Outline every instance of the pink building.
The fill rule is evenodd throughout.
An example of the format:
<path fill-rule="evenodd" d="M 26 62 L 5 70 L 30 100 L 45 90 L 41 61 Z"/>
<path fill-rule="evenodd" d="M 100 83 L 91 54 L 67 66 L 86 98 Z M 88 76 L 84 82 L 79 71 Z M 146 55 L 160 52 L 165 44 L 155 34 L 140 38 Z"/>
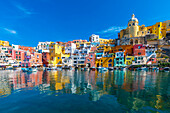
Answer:
<path fill-rule="evenodd" d="M 10 51 L 11 56 L 12 54 L 12 59 L 14 60 L 23 61 L 24 59 L 24 51 L 22 50 L 14 50 L 14 49 Z"/>
<path fill-rule="evenodd" d="M 37 53 L 35 52 L 31 54 L 30 52 L 25 52 L 24 55 L 24 59 L 21 63 L 21 66 L 24 67 L 31 67 L 36 66 L 41 67 L 43 65 L 42 58 L 42 53 Z"/>
<path fill-rule="evenodd" d="M 85 63 L 88 67 L 92 68 L 90 67 L 95 67 L 95 53 L 93 52 L 89 52 L 89 54 L 85 59 Z"/>

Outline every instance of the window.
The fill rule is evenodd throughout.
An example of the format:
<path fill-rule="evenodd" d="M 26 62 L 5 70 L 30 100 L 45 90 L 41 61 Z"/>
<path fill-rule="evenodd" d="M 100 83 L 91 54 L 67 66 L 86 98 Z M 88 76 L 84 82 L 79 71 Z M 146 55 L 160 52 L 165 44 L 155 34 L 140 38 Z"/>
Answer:
<path fill-rule="evenodd" d="M 88 61 L 90 61 L 89 58 Z"/>
<path fill-rule="evenodd" d="M 142 47 L 138 46 L 138 50 L 139 49 Z"/>
<path fill-rule="evenodd" d="M 132 24 L 135 25 L 135 23 Z"/>
<path fill-rule="evenodd" d="M 39 58 L 39 55 L 37 55 L 37 58 Z"/>
<path fill-rule="evenodd" d="M 126 60 L 131 60 L 131 58 L 126 58 Z"/>
<path fill-rule="evenodd" d="M 122 62 L 119 63 L 122 64 Z"/>
<path fill-rule="evenodd" d="M 111 58 L 108 62 L 112 62 Z"/>
<path fill-rule="evenodd" d="M 157 26 L 160 27 L 160 25 Z"/>
<path fill-rule="evenodd" d="M 141 52 L 139 52 L 138 55 L 141 55 Z"/>
<path fill-rule="evenodd" d="M 131 24 L 128 25 L 131 26 Z"/>

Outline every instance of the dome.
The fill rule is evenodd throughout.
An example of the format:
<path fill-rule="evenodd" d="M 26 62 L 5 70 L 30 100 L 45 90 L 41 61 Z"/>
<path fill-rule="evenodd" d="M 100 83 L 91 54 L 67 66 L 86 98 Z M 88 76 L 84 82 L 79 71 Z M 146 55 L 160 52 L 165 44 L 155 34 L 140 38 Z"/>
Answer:
<path fill-rule="evenodd" d="M 133 14 L 131 20 L 130 18 L 129 23 L 130 21 L 134 21 L 138 22 L 138 19 L 134 17 L 136 16 Z"/>

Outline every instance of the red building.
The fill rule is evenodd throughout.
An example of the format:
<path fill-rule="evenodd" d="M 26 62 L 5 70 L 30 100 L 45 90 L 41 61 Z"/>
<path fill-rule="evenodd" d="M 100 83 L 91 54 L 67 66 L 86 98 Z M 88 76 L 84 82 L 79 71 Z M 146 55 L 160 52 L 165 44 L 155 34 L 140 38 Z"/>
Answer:
<path fill-rule="evenodd" d="M 133 53 L 134 51 L 133 55 L 136 56 L 145 56 L 146 55 L 146 51 L 145 46 L 142 45 L 144 44 L 137 44 L 139 45 L 134 45 L 133 48 Z"/>
<path fill-rule="evenodd" d="M 50 56 L 49 52 L 43 52 L 42 55 L 42 59 L 43 65 L 44 67 L 48 67 L 49 62 L 50 60 Z"/>

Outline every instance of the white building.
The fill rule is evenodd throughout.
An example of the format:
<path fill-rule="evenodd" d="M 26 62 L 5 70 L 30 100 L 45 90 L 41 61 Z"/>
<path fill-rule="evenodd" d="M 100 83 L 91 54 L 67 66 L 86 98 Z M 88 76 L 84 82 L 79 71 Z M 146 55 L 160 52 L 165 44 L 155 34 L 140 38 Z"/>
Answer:
<path fill-rule="evenodd" d="M 39 42 L 37 46 L 37 50 L 49 50 L 49 46 L 51 42 Z"/>
<path fill-rule="evenodd" d="M 12 44 L 12 48 L 15 50 L 19 50 L 19 45 L 16 45 Z"/>
<path fill-rule="evenodd" d="M 89 41 L 92 42 L 99 42 L 100 40 L 99 39 L 99 35 L 92 34 L 89 38 Z"/>
<path fill-rule="evenodd" d="M 73 61 L 73 66 L 77 66 L 76 67 L 80 66 L 84 66 L 85 64 L 85 59 L 86 57 L 89 53 L 91 49 L 91 46 L 87 46 L 86 44 L 80 44 L 80 46 L 78 49 L 77 47 L 73 54 L 72 56 L 71 54 L 71 57 Z"/>
<path fill-rule="evenodd" d="M 65 48 L 65 54 L 73 54 L 76 48 L 76 44 L 74 43 L 70 43 L 68 47 L 67 45 Z"/>

